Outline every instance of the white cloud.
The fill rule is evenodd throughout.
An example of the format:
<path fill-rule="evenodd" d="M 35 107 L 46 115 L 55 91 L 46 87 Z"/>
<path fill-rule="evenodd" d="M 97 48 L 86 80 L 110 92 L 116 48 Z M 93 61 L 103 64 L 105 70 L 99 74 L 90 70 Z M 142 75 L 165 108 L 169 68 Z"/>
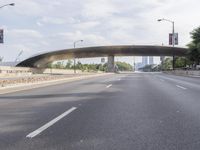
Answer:
<path fill-rule="evenodd" d="M 75 26 L 74 27 L 80 30 L 91 30 L 89 29 L 94 28 L 100 24 L 98 21 L 88 21 L 86 22 L 82 22 L 75 24 Z"/>
<path fill-rule="evenodd" d="M 45 12 L 45 9 L 44 11 L 43 6 L 39 5 L 41 4 L 33 0 L 15 0 L 11 2 L 15 2 L 16 5 L 11 9 L 14 9 L 15 14 L 22 16 L 39 16 Z"/>
<path fill-rule="evenodd" d="M 8 35 L 11 36 L 12 36 L 12 38 L 20 39 L 21 38 L 25 38 L 23 39 L 27 38 L 26 39 L 30 38 L 32 39 L 37 38 L 41 38 L 39 39 L 43 38 L 43 36 L 40 32 L 30 29 L 11 29 L 13 30 L 8 30 Z"/>
<path fill-rule="evenodd" d="M 52 0 L 6 0 L 5 2 L 16 2 L 16 7 L 2 9 L 2 13 L 0 14 L 1 24 L 5 30 L 5 42 L 2 54 L 9 58 L 11 54 L 6 53 L 11 50 L 12 45 L 24 45 L 24 49 L 28 47 L 29 52 L 33 54 L 43 50 L 51 50 L 63 48 L 69 48 L 73 46 L 73 41 L 83 39 L 84 41 L 80 46 L 109 45 L 114 44 L 118 45 L 123 44 L 156 44 L 156 45 L 164 43 L 166 46 L 168 43 L 168 33 L 171 32 L 171 25 L 167 22 L 158 23 L 157 18 L 167 18 L 175 21 L 175 28 L 176 32 L 179 32 L 180 46 L 185 46 L 190 40 L 189 32 L 200 25 L 200 20 L 198 20 L 200 12 L 199 6 L 200 4 L 199 0 L 180 0 L 178 1 L 170 0 L 120 0 Z"/>
<path fill-rule="evenodd" d="M 5 31 L 5 42 L 2 47 L 5 50 L 2 55 L 4 55 L 7 60 L 13 60 L 16 56 L 19 51 L 23 50 L 24 52 L 24 53 L 23 57 L 27 57 L 39 51 L 43 50 L 44 47 L 48 47 L 49 46 L 49 42 L 46 41 L 44 35 L 38 31 L 31 29 L 11 29 L 7 28 Z"/>
<path fill-rule="evenodd" d="M 40 27 L 44 26 L 43 25 L 40 21 L 37 21 L 36 24 Z"/>
<path fill-rule="evenodd" d="M 92 0 L 86 0 L 86 1 L 83 5 L 83 12 L 82 10 L 83 15 L 89 18 L 97 19 L 98 18 L 108 17 L 114 15 L 112 14 L 117 12 L 117 10 L 113 4 L 114 3 L 112 3 L 108 0 L 100 0 L 96 1 Z"/>
<path fill-rule="evenodd" d="M 55 38 L 59 38 L 62 41 L 68 44 L 69 46 L 73 44 L 73 42 L 77 40 L 78 38 L 78 40 L 82 39 L 85 41 L 80 45 L 85 46 L 91 46 L 104 45 L 108 45 L 112 43 L 108 41 L 105 38 L 100 35 L 90 34 L 85 34 L 80 31 L 76 31 L 74 32 L 58 33 L 55 37 Z"/>
<path fill-rule="evenodd" d="M 41 19 L 36 23 L 40 26 L 44 24 L 55 24 L 59 25 L 64 24 L 66 23 L 65 19 L 53 17 L 42 17 L 42 19 Z"/>

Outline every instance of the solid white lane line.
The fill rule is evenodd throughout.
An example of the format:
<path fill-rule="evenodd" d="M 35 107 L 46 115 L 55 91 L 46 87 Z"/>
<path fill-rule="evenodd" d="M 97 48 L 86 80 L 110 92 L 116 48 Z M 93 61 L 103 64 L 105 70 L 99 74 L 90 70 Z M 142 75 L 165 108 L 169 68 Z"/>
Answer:
<path fill-rule="evenodd" d="M 182 89 L 184 90 L 188 89 L 184 87 L 179 85 L 176 85 L 177 87 Z"/>
<path fill-rule="evenodd" d="M 54 119 L 44 125 L 36 130 L 30 133 L 26 136 L 28 138 L 32 138 L 36 136 L 51 126 L 61 119 L 69 114 L 76 109 L 78 109 L 76 107 L 72 107 L 72 108 L 68 110 Z"/>
<path fill-rule="evenodd" d="M 110 88 L 112 85 L 113 84 L 108 84 L 110 85 L 106 86 L 106 88 Z"/>

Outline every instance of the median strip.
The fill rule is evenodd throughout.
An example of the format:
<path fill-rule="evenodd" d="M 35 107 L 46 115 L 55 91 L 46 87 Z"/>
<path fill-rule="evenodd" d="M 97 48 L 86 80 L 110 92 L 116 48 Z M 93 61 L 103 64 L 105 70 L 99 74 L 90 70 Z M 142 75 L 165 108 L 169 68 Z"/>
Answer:
<path fill-rule="evenodd" d="M 34 131 L 30 133 L 25 137 L 29 138 L 33 138 L 48 128 L 63 118 L 68 115 L 72 112 L 77 109 L 76 107 L 72 107 L 72 108 L 68 110 L 62 114 L 50 121 L 41 127 Z"/>
<path fill-rule="evenodd" d="M 0 95 L 3 94 L 5 94 L 19 91 L 30 90 L 36 88 L 44 87 L 54 85 L 61 84 L 74 81 L 85 79 L 88 79 L 94 77 L 98 77 L 107 75 L 111 75 L 113 73 L 101 73 L 99 74 L 89 74 L 85 75 L 75 76 L 64 78 L 57 79 L 53 80 L 45 81 L 39 81 L 34 83 L 24 84 L 18 84 L 6 87 L 0 87 Z"/>

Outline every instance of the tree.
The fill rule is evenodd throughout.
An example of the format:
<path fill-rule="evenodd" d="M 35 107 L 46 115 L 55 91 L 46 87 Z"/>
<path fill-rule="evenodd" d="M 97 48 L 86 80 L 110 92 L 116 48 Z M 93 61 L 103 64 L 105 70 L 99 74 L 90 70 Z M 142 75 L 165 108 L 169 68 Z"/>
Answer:
<path fill-rule="evenodd" d="M 186 60 L 187 62 L 186 58 L 182 57 L 178 57 L 176 58 L 175 67 L 177 68 L 181 68 L 186 66 Z"/>
<path fill-rule="evenodd" d="M 191 35 L 192 40 L 188 45 L 189 48 L 188 53 L 188 59 L 192 61 L 194 65 L 199 65 L 200 61 L 200 27 L 199 27 L 195 29 L 190 33 Z"/>
<path fill-rule="evenodd" d="M 83 67 L 84 65 L 79 61 L 78 61 L 75 67 L 77 67 L 75 68 L 83 71 L 85 71 L 85 67 Z"/>
<path fill-rule="evenodd" d="M 64 69 L 65 68 L 64 65 L 64 61 L 57 61 L 56 63 L 52 63 L 51 68 Z"/>
<path fill-rule="evenodd" d="M 53 68 L 53 64 L 52 63 L 48 63 L 47 66 L 47 68 Z"/>
<path fill-rule="evenodd" d="M 164 70 L 168 70 L 172 69 L 172 59 L 171 58 L 167 58 L 163 61 L 162 66 L 163 71 Z"/>
<path fill-rule="evenodd" d="M 72 61 L 70 60 L 68 60 L 66 65 L 65 68 L 67 69 L 71 69 L 72 67 Z"/>
<path fill-rule="evenodd" d="M 116 62 L 116 65 L 119 71 L 132 71 L 133 69 L 131 65 L 125 62 Z"/>
<path fill-rule="evenodd" d="M 196 44 L 200 44 L 200 27 L 199 27 L 195 29 L 189 34 L 191 34 L 192 42 Z"/>

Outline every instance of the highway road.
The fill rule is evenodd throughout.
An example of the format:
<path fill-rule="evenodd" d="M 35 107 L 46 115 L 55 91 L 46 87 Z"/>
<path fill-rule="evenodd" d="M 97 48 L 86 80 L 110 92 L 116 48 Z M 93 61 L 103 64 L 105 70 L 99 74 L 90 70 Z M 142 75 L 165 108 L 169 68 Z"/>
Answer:
<path fill-rule="evenodd" d="M 66 83 L 40 88 L 8 94 L 0 95 L 0 149 L 3 150 L 200 150 L 200 78 L 195 78 L 183 77 L 158 73 L 125 73 L 123 74 L 114 74 Z"/>

